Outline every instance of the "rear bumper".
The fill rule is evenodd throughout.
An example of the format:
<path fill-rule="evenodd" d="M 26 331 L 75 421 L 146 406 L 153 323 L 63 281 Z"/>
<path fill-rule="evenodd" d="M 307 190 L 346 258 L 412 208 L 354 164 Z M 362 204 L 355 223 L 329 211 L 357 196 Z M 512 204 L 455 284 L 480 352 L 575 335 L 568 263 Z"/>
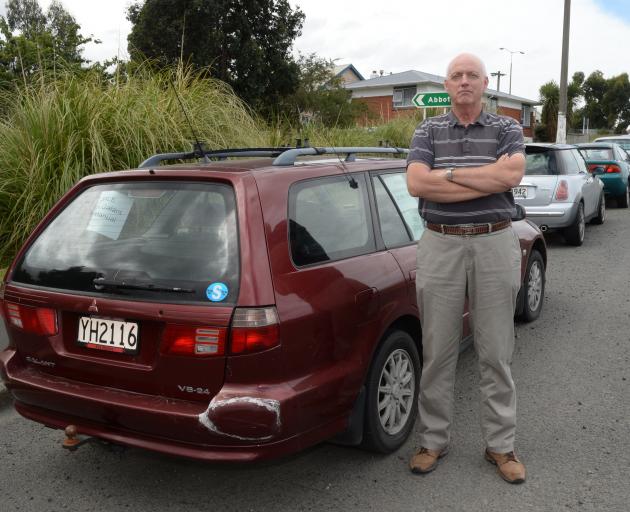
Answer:
<path fill-rule="evenodd" d="M 623 196 L 625 193 L 628 185 L 624 179 L 621 175 L 599 175 L 600 180 L 604 183 L 604 191 L 606 195 L 614 196 Z"/>
<path fill-rule="evenodd" d="M 114 443 L 151 450 L 171 455 L 211 461 L 242 462 L 278 457 L 298 451 L 332 436 L 345 428 L 348 418 L 341 418 L 308 431 L 296 433 L 291 428 L 291 418 L 299 412 L 296 406 L 300 398 L 288 385 L 246 387 L 226 386 L 208 403 L 187 401 L 128 392 L 81 383 L 50 375 L 22 363 L 14 350 L 8 349 L 0 353 L 0 375 L 15 400 L 15 408 L 23 416 L 52 428 L 62 429 L 71 424 L 77 427 L 79 434 L 97 437 Z"/>
<path fill-rule="evenodd" d="M 550 229 L 557 229 L 566 227 L 572 224 L 577 213 L 578 203 L 561 203 L 557 202 L 546 206 L 525 206 L 527 218 L 539 226 L 545 226 Z"/>

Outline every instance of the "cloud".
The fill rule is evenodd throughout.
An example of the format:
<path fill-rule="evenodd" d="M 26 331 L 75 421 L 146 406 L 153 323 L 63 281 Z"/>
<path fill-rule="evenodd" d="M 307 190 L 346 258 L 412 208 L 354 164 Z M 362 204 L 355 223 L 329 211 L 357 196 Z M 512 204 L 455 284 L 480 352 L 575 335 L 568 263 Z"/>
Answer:
<path fill-rule="evenodd" d="M 512 93 L 537 100 L 539 87 L 549 80 L 560 81 L 563 15 L 563 2 L 546 0 L 514 1 L 489 0 L 467 3 L 456 0 L 398 0 L 394 2 L 347 0 L 341 3 L 336 0 L 303 0 L 290 2 L 294 6 L 298 4 L 306 15 L 303 35 L 295 42 L 295 48 L 304 52 L 314 52 L 326 58 L 344 57 L 338 63 L 353 63 L 365 77 L 373 70 L 383 69 L 387 73 L 412 69 L 443 75 L 448 61 L 459 52 L 468 51 L 479 55 L 485 62 L 489 72 L 501 71 L 509 75 L 510 54 L 498 48 L 503 47 L 524 51 L 526 55 L 514 54 L 512 58 Z M 569 78 L 574 71 L 582 71 L 587 75 L 599 68 L 607 77 L 627 71 L 627 60 L 621 57 L 630 29 L 629 23 L 599 7 L 595 0 L 574 0 L 572 4 L 569 61 Z M 508 76 L 502 78 L 501 89 L 507 92 L 509 80 Z M 491 87 L 496 87 L 496 80 L 491 78 Z"/>

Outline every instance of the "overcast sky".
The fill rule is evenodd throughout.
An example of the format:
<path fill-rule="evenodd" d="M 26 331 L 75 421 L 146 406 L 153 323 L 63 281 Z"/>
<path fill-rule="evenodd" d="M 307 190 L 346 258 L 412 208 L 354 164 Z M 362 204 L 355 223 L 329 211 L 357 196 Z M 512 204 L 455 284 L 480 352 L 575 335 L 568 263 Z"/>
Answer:
<path fill-rule="evenodd" d="M 299 6 L 306 16 L 302 34 L 295 42 L 295 51 L 317 54 L 343 64 L 352 63 L 367 79 L 373 70 L 395 73 L 412 69 L 442 75 L 450 58 L 464 50 L 478 54 L 486 62 L 488 73 L 499 71 L 509 74 L 501 79 L 501 90 L 507 92 L 509 83 L 510 54 L 498 48 L 503 47 L 526 54 L 513 54 L 512 93 L 526 98 L 537 99 L 539 86 L 552 79 L 560 81 L 560 70 L 564 0 L 477 0 L 471 3 L 460 0 L 289 0 L 292 6 Z M 569 79 L 574 71 L 582 71 L 587 75 L 599 68 L 606 77 L 630 71 L 627 49 L 630 42 L 630 0 L 572 0 L 571 5 L 571 29 L 569 63 Z M 124 13 L 131 0 L 62 0 L 62 4 L 76 19 L 85 35 L 92 35 L 103 42 L 99 45 L 87 44 L 84 53 L 85 58 L 101 61 L 116 56 L 126 57 L 127 35 L 131 28 Z M 50 4 L 50 0 L 39 0 L 44 9 Z M 496 88 L 496 78 L 491 78 L 490 87 Z"/>

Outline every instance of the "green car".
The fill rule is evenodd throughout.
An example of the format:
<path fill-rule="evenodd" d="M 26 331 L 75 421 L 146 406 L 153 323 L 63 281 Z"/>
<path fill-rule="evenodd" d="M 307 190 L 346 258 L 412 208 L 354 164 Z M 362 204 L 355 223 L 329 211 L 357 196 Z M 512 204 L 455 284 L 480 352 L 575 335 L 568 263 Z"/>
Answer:
<path fill-rule="evenodd" d="M 617 199 L 617 206 L 623 208 L 628 208 L 630 196 L 629 186 L 630 164 L 630 156 L 619 144 L 608 141 L 606 142 L 597 142 L 586 144 L 578 144 L 578 149 L 586 161 L 590 172 L 600 178 L 604 185 L 604 193 L 608 196 Z"/>

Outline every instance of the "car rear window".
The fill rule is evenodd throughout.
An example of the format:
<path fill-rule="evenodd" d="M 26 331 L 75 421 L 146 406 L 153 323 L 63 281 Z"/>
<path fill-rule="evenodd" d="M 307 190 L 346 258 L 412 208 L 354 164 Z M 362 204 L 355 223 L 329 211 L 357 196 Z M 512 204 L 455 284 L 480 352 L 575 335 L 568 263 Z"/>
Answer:
<path fill-rule="evenodd" d="M 234 303 L 237 297 L 239 274 L 239 255 L 234 192 L 230 186 L 218 183 L 164 182 L 121 182 L 96 185 L 82 191 L 55 217 L 28 249 L 13 275 L 13 280 L 25 284 L 142 300 L 178 302 Z"/>
<path fill-rule="evenodd" d="M 558 173 L 557 164 L 555 158 L 554 152 L 551 151 L 533 152 L 528 147 L 526 155 L 526 160 L 525 175 L 557 175 Z"/>
<path fill-rule="evenodd" d="M 586 160 L 610 160 L 614 159 L 613 151 L 612 148 L 580 148 L 579 150 Z"/>

